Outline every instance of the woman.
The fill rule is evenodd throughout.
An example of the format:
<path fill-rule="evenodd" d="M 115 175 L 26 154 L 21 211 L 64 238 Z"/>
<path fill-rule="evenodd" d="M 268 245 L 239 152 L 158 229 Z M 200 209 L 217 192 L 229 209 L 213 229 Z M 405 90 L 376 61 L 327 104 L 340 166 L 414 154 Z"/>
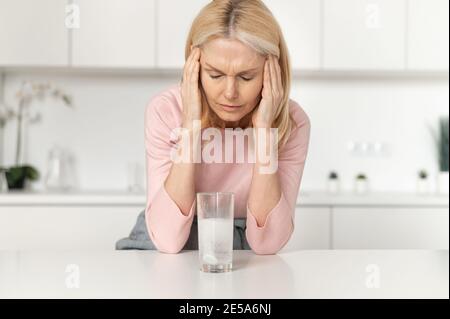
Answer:
<path fill-rule="evenodd" d="M 181 84 L 172 87 L 152 98 L 146 109 L 145 122 L 147 177 L 147 204 L 145 212 L 145 221 L 150 239 L 160 252 L 177 253 L 195 240 L 195 192 L 214 192 L 223 191 L 235 193 L 235 218 L 244 220 L 244 232 L 235 232 L 235 249 L 237 235 L 242 237 L 242 249 L 250 248 L 257 254 L 275 254 L 287 243 L 294 229 L 294 218 L 295 206 L 308 148 L 310 129 L 309 118 L 297 103 L 289 99 L 290 85 L 290 66 L 287 49 L 279 25 L 261 0 L 216 0 L 204 7 L 194 21 L 186 43 L 186 59 Z M 197 137 L 207 128 L 216 127 L 222 132 L 236 128 L 255 128 L 253 144 L 266 150 L 275 149 L 278 162 L 276 171 L 268 173 L 261 170 L 263 164 L 261 158 L 249 163 L 215 163 L 195 162 L 193 156 L 200 147 Z M 193 142 L 188 161 L 174 162 L 171 156 L 174 148 L 179 152 L 185 146 L 172 134 L 176 128 L 183 128 Z M 278 137 L 260 145 L 265 134 L 275 127 Z"/>

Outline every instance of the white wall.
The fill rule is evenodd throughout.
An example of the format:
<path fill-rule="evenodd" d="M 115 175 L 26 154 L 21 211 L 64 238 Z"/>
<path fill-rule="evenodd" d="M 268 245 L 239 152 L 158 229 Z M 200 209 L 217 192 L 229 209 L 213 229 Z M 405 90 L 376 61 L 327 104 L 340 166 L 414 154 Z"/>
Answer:
<path fill-rule="evenodd" d="M 439 115 L 448 114 L 449 95 L 448 90 L 448 78 L 436 77 L 392 78 L 384 77 L 359 78 L 329 77 L 295 79 L 292 89 L 292 98 L 299 102 L 311 118 L 312 130 L 310 149 L 302 183 L 302 190 L 323 190 L 329 170 L 334 169 L 340 174 L 344 189 L 351 190 L 353 178 L 360 170 L 368 174 L 373 191 L 415 191 L 416 170 L 424 168 L 434 173 L 437 169 L 433 143 L 426 126 L 427 122 L 436 123 Z M 35 165 L 44 176 L 46 171 L 47 152 L 53 143 L 59 143 L 72 151 L 76 159 L 76 171 L 79 187 L 83 189 L 125 189 L 127 185 L 127 162 L 140 162 L 142 172 L 145 166 L 143 120 L 145 106 L 153 95 L 178 81 L 180 76 L 84 74 L 49 74 L 10 72 L 5 77 L 5 98 L 8 104 L 16 103 L 14 95 L 23 79 L 51 81 L 73 96 L 75 106 L 72 111 L 57 101 L 34 102 L 32 109 L 42 111 L 43 121 L 28 128 L 24 161 Z M 347 149 L 348 141 L 385 142 L 389 151 L 387 156 L 363 158 L 350 154 Z M 13 164 L 15 145 L 15 123 L 9 123 L 5 132 L 5 164 Z M 33 189 L 42 189 L 42 179 L 33 185 Z M 144 173 L 141 182 L 145 183 Z"/>
<path fill-rule="evenodd" d="M 303 104 L 312 121 L 312 129 L 311 146 L 303 184 L 304 189 L 323 189 L 326 176 L 331 168 L 339 171 L 345 189 L 350 190 L 353 185 L 353 177 L 360 171 L 366 172 L 371 182 L 372 189 L 379 191 L 415 191 L 416 172 L 421 168 L 425 168 L 431 173 L 437 173 L 437 159 L 434 155 L 435 150 L 432 138 L 426 126 L 427 122 L 437 125 L 437 117 L 444 114 L 448 115 L 448 80 L 366 80 L 362 79 L 346 80 L 337 78 L 332 80 L 304 81 L 296 84 L 292 95 Z M 368 157 L 354 156 L 347 151 L 347 142 L 352 141 L 386 142 L 387 155 L 380 157 Z"/>

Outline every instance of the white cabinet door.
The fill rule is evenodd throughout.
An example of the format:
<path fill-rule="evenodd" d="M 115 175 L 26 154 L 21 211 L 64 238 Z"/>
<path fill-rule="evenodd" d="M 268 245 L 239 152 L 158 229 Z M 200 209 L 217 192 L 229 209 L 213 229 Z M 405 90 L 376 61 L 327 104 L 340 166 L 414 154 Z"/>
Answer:
<path fill-rule="evenodd" d="M 8 0 L 0 0 L 0 65 L 7 66 L 68 66 L 68 30 L 65 25 L 66 5 L 68 1 L 62 0 L 16 0 L 12 1 Z"/>
<path fill-rule="evenodd" d="M 74 0 L 75 4 L 79 6 L 80 24 L 79 29 L 73 29 L 72 60 L 73 66 L 90 67 L 113 67 L 136 68 L 150 68 L 155 66 L 155 0 Z"/>
<path fill-rule="evenodd" d="M 264 2 L 272 12 L 280 25 L 287 44 L 291 59 L 293 69 L 300 69 L 315 70 L 320 69 L 321 57 L 320 49 L 321 37 L 321 1 L 313 0 L 266 0 Z"/>
<path fill-rule="evenodd" d="M 294 231 L 288 243 L 283 248 L 280 252 L 286 252 L 295 250 L 318 249 L 330 249 L 330 217 L 331 209 L 328 207 L 305 207 L 301 206 L 296 208 L 295 225 Z"/>
<path fill-rule="evenodd" d="M 409 0 L 408 9 L 408 68 L 414 70 L 444 70 L 448 71 L 449 67 L 449 0 Z"/>
<path fill-rule="evenodd" d="M 405 32 L 406 0 L 324 0 L 324 68 L 329 70 L 342 69 L 351 70 L 366 69 L 397 70 L 405 68 Z"/>
<path fill-rule="evenodd" d="M 129 235 L 142 208 L 141 206 L 23 206 L 1 206 L 0 211 L 0 250 L 114 250 L 116 241 Z"/>
<path fill-rule="evenodd" d="M 157 0 L 157 66 L 160 68 L 183 68 L 185 61 L 185 47 L 188 34 L 193 21 L 201 9 L 207 4 L 211 2 L 210 0 L 191 0 L 187 1 L 173 0 Z"/>
<path fill-rule="evenodd" d="M 444 208 L 367 208 L 347 207 L 349 208 L 333 208 L 332 217 L 332 241 L 334 249 L 448 249 L 449 237 L 449 210 Z"/>

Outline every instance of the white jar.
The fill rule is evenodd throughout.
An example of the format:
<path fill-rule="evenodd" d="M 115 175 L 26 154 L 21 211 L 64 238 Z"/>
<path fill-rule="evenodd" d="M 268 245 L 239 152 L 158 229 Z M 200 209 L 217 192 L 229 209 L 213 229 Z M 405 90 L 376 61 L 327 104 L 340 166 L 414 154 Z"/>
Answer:
<path fill-rule="evenodd" d="M 366 179 L 355 179 L 355 192 L 358 194 L 364 194 L 368 193 L 369 189 L 368 180 Z"/>
<path fill-rule="evenodd" d="M 419 194 L 429 194 L 430 192 L 430 184 L 427 178 L 417 178 L 416 187 L 416 192 Z"/>
<path fill-rule="evenodd" d="M 327 188 L 328 193 L 332 194 L 336 194 L 339 193 L 340 189 L 340 183 L 338 179 L 328 179 Z"/>

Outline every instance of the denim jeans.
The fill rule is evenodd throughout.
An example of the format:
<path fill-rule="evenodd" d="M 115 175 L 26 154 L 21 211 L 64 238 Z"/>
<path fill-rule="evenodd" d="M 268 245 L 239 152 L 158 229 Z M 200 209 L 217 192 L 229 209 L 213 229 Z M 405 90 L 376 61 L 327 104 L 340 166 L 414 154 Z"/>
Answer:
<path fill-rule="evenodd" d="M 145 219 L 145 209 L 139 213 L 136 223 L 128 237 L 120 239 L 116 243 L 116 250 L 130 250 L 134 249 L 141 250 L 155 250 L 157 249 L 148 234 Z M 234 218 L 233 250 L 249 250 L 251 249 L 248 243 L 245 235 L 246 225 L 246 218 Z M 189 237 L 183 249 L 184 250 L 198 250 L 198 228 L 197 217 L 195 214 L 192 224 Z"/>

